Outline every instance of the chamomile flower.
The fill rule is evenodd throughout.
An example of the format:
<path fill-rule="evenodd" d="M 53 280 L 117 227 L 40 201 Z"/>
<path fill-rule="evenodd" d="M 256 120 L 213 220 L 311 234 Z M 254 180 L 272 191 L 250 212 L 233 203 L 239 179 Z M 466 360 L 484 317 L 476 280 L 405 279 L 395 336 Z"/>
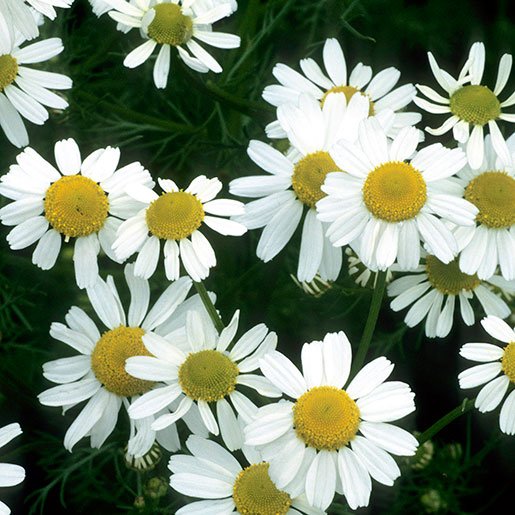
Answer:
<path fill-rule="evenodd" d="M 457 80 L 440 68 L 432 54 L 428 52 L 429 63 L 436 80 L 446 93 L 444 97 L 429 87 L 417 84 L 418 89 L 433 102 L 414 97 L 414 102 L 422 109 L 435 114 L 451 114 L 438 129 L 425 128 L 432 135 L 442 135 L 452 128 L 454 139 L 461 143 L 467 143 L 466 150 L 469 166 L 474 169 L 479 168 L 483 162 L 484 146 L 484 131 L 487 125 L 492 139 L 493 146 L 498 155 L 506 162 L 511 159 L 507 147 L 496 120 L 515 122 L 515 114 L 503 112 L 505 108 L 515 104 L 515 91 L 502 103 L 498 98 L 507 83 L 512 68 L 512 57 L 509 53 L 502 56 L 499 65 L 496 83 L 493 90 L 481 84 L 485 65 L 485 48 L 483 43 L 477 41 L 471 47 L 468 58 Z"/>
<path fill-rule="evenodd" d="M 386 381 L 395 366 L 384 357 L 379 357 L 363 367 L 345 389 L 351 366 L 352 354 L 351 345 L 343 332 L 327 334 L 323 340 L 304 344 L 301 353 L 303 373 L 285 356 L 275 351 L 268 354 L 260 360 L 261 372 L 278 388 L 295 401 L 283 400 L 259 409 L 252 422 L 245 427 L 245 444 L 258 447 L 269 466 L 270 477 L 278 489 L 284 490 L 293 497 L 304 492 L 309 504 L 324 510 L 330 505 L 336 491 L 344 494 L 350 509 L 368 505 L 371 491 L 371 477 L 382 484 L 391 486 L 401 471 L 389 453 L 400 455 L 414 455 L 418 444 L 416 440 L 409 432 L 388 423 L 406 416 L 414 410 L 414 395 L 407 384 L 396 381 Z"/>
<path fill-rule="evenodd" d="M 327 226 L 318 220 L 315 208 L 316 203 L 327 195 L 320 189 L 327 174 L 340 169 L 329 153 L 338 139 L 353 141 L 357 136 L 358 123 L 367 117 L 369 101 L 360 95 L 353 96 L 348 103 L 343 92 L 329 96 L 323 106 L 310 95 L 304 94 L 299 96 L 299 108 L 292 104 L 281 105 L 278 109 L 278 117 L 287 134 L 293 149 L 286 156 L 267 144 L 255 140 L 251 141 L 247 151 L 251 159 L 271 175 L 237 178 L 230 183 L 230 192 L 236 196 L 260 198 L 245 205 L 245 215 L 234 218 L 249 229 L 264 228 L 257 247 L 257 256 L 265 262 L 270 261 L 284 248 L 295 232 L 305 211 L 297 273 L 299 282 L 311 281 L 318 272 L 323 280 L 335 280 L 340 272 L 342 261 L 341 249 L 334 248 L 325 236 Z"/>
<path fill-rule="evenodd" d="M 65 109 L 69 105 L 66 100 L 48 89 L 64 90 L 72 87 L 72 79 L 62 74 L 35 69 L 28 65 L 46 61 L 62 52 L 63 46 L 61 39 L 57 38 L 51 38 L 27 45 L 22 45 L 23 41 L 19 34 L 10 35 L 3 18 L 0 13 L 0 126 L 11 143 L 18 147 L 28 146 L 29 139 L 22 117 L 37 125 L 43 125 L 48 118 L 48 113 L 44 106 L 56 109 Z"/>
<path fill-rule="evenodd" d="M 56 17 L 57 14 L 54 7 L 69 8 L 74 0 L 0 0 L 0 15 L 4 15 L 8 28 L 17 30 L 25 39 L 29 40 L 39 36 L 38 24 L 32 10 L 33 9 L 52 20 Z"/>
<path fill-rule="evenodd" d="M 460 350 L 460 356 L 473 361 L 484 363 L 462 371 L 458 376 L 460 387 L 464 389 L 473 388 L 484 384 L 475 401 L 475 406 L 482 413 L 493 411 L 500 404 L 511 385 L 511 391 L 501 407 L 499 422 L 501 431 L 509 435 L 515 434 L 515 391 L 512 386 L 515 382 L 515 331 L 505 322 L 496 316 L 488 316 L 481 321 L 483 328 L 494 338 L 509 345 L 503 348 L 489 343 L 467 343 Z"/>
<path fill-rule="evenodd" d="M 244 234 L 247 229 L 243 224 L 220 217 L 242 214 L 244 208 L 242 202 L 226 199 L 214 199 L 223 186 L 217 178 L 208 179 L 204 176 L 197 176 L 185 190 L 180 190 L 171 179 L 157 179 L 163 191 L 160 196 L 144 184 L 133 185 L 126 189 L 127 194 L 144 206 L 136 215 L 126 220 L 119 228 L 117 237 L 113 244 L 113 249 L 117 257 L 123 260 L 137 252 L 135 271 L 137 276 L 148 278 L 154 273 L 159 259 L 161 240 L 163 241 L 165 276 L 170 280 L 176 280 L 180 274 L 180 261 L 193 280 L 197 282 L 209 276 L 209 269 L 217 264 L 214 251 L 206 237 L 200 232 L 200 227 L 204 224 L 220 234 L 238 236 Z"/>
<path fill-rule="evenodd" d="M 54 152 L 58 170 L 31 148 L 27 148 L 17 156 L 17 164 L 11 166 L 9 172 L 0 178 L 0 194 L 16 201 L 0 209 L 0 219 L 4 225 L 15 226 L 6 237 L 12 250 L 19 250 L 38 242 L 32 257 L 32 262 L 43 270 L 53 268 L 61 248 L 62 236 L 67 243 L 70 238 L 75 238 L 73 259 L 77 284 L 80 288 L 92 286 L 96 280 L 98 273 L 97 255 L 101 247 L 111 259 L 118 261 L 111 249 L 118 228 L 123 221 L 115 217 L 126 218 L 141 210 L 141 203 L 135 201 L 124 193 L 125 187 L 129 184 L 153 187 L 152 177 L 138 161 L 117 169 L 120 156 L 120 149 L 109 147 L 96 150 L 82 161 L 80 151 L 76 142 L 72 138 L 56 142 Z"/>
<path fill-rule="evenodd" d="M 176 511 L 177 515 L 197 514 L 228 515 L 235 513 L 245 514 L 284 515 L 300 515 L 304 513 L 311 515 L 324 515 L 323 511 L 309 506 L 304 495 L 293 498 L 287 493 L 278 489 L 268 474 L 269 464 L 263 461 L 258 451 L 252 447 L 244 446 L 242 450 L 248 465 L 243 468 L 235 457 L 220 445 L 192 434 L 185 443 L 192 455 L 175 455 L 171 457 L 168 466 L 171 471 L 170 484 L 176 491 L 188 496 L 206 499 L 191 503 Z"/>
<path fill-rule="evenodd" d="M 304 76 L 283 63 L 276 64 L 272 72 L 281 85 L 268 85 L 263 92 L 263 98 L 272 105 L 279 106 L 285 103 L 293 103 L 298 105 L 300 94 L 309 93 L 323 104 L 328 96 L 334 93 L 344 93 L 348 102 L 357 92 L 369 101 L 369 116 L 374 116 L 392 118 L 388 126 L 388 135 L 393 138 L 401 128 L 418 123 L 422 117 L 419 113 L 409 112 L 396 112 L 407 106 L 416 95 L 416 88 L 411 84 L 406 84 L 393 90 L 400 77 L 400 71 L 393 67 L 386 68 L 373 77 L 371 67 L 358 63 L 347 78 L 346 60 L 340 45 L 335 38 L 326 39 L 323 50 L 323 60 L 327 75 L 323 73 L 318 64 L 311 58 L 301 59 L 300 64 Z M 274 122 L 267 127 L 267 135 L 272 138 L 285 138 L 286 134 L 279 122 Z"/>
<path fill-rule="evenodd" d="M 0 463 L 0 487 L 6 487 L 18 485 L 20 483 L 25 479 L 25 469 L 19 465 L 7 463 Z M 22 433 L 21 426 L 17 423 L 13 423 L 0 428 L 0 447 L 4 446 L 14 438 Z M 10 508 L 0 500 L 0 515 L 9 515 L 11 512 Z"/>
<path fill-rule="evenodd" d="M 86 436 L 91 436 L 91 447 L 100 447 L 114 429 L 122 403 L 127 410 L 130 400 L 150 390 L 154 386 L 154 382 L 138 380 L 125 372 L 125 360 L 132 355 L 150 355 L 142 341 L 142 336 L 155 329 L 169 318 L 185 298 L 191 286 L 191 280 L 185 276 L 171 284 L 158 299 L 149 311 L 150 288 L 147 281 L 134 276 L 134 266 L 130 264 L 125 266 L 125 276 L 131 295 L 131 299 L 127 318 L 112 278 L 107 277 L 107 282 L 99 277 L 94 285 L 86 290 L 89 299 L 94 311 L 107 329 L 104 333 L 100 333 L 95 322 L 79 307 L 72 306 L 65 318 L 67 324 L 53 323 L 50 329 L 51 336 L 78 351 L 80 355 L 54 360 L 43 365 L 43 375 L 49 380 L 59 384 L 37 395 L 39 400 L 45 406 L 61 406 L 66 410 L 84 401 L 88 401 L 64 436 L 64 447 L 70 451 L 77 442 Z M 138 421 L 131 421 L 131 431 L 128 448 L 128 454 L 139 458 L 149 451 L 156 437 L 156 433 L 151 427 L 153 417 Z M 171 426 L 172 435 L 176 441 L 176 428 Z"/>
<path fill-rule="evenodd" d="M 502 275 L 506 280 L 515 280 L 515 172 L 510 163 L 515 161 L 515 134 L 508 138 L 507 145 L 513 161 L 506 162 L 500 157 L 496 156 L 489 134 L 485 139 L 485 150 L 483 164 L 476 170 L 466 167 L 457 174 L 464 189 L 464 198 L 474 204 L 479 210 L 476 220 L 478 226 L 464 227 L 457 227 L 454 232 L 461 252 L 459 264 L 462 271 L 471 274 L 477 274 L 480 279 L 487 279 L 494 274 L 498 264 Z"/>
<path fill-rule="evenodd" d="M 240 38 L 236 35 L 212 31 L 212 24 L 233 13 L 231 3 L 200 0 L 140 0 L 133 4 L 123 0 L 105 0 L 113 9 L 108 15 L 123 25 L 140 28 L 141 35 L 146 41 L 128 54 L 124 61 L 125 67 L 134 68 L 145 62 L 150 56 L 157 45 L 161 45 L 154 67 L 153 78 L 157 88 L 166 88 L 170 66 L 170 47 L 176 47 L 180 59 L 193 70 L 204 73 L 210 70 L 218 74 L 222 69 L 217 61 L 197 43 L 196 39 L 214 47 L 225 48 L 236 48 L 240 46 Z"/>
<path fill-rule="evenodd" d="M 442 263 L 439 259 L 428 254 L 425 258 L 425 264 L 418 267 L 414 274 L 407 275 L 393 281 L 388 287 L 388 296 L 395 297 L 390 306 L 395 312 L 404 309 L 409 305 L 413 304 L 406 316 L 405 322 L 410 328 L 420 323 L 426 316 L 425 335 L 431 338 L 438 337 L 442 338 L 448 335 L 453 325 L 455 304 L 458 298 L 461 316 L 466 325 L 472 326 L 475 321 L 474 310 L 469 301 L 476 296 L 486 314 L 505 318 L 511 314 L 511 310 L 501 297 L 492 291 L 492 286 L 496 286 L 495 281 L 495 276 L 491 278 L 495 282 L 483 281 L 475 274 L 471 275 L 463 273 L 458 266 L 458 257 L 446 264 Z M 515 281 L 504 284 L 504 289 L 515 293 Z"/>
<path fill-rule="evenodd" d="M 328 196 L 320 200 L 317 205 L 320 221 L 332 222 L 326 234 L 335 246 L 351 244 L 365 266 L 374 270 L 385 270 L 396 261 L 401 269 L 414 269 L 419 265 L 421 239 L 429 252 L 445 263 L 451 261 L 458 252 L 457 243 L 451 232 L 437 216 L 460 225 L 472 226 L 478 211 L 476 207 L 459 196 L 460 188 L 447 179 L 465 166 L 466 158 L 461 149 L 448 149 L 439 144 L 433 144 L 416 153 L 419 132 L 414 128 L 404 128 L 390 144 L 377 120 L 369 119 L 361 123 L 357 144 L 341 141 L 331 149 L 331 156 L 340 169 L 346 171 L 328 175 L 322 189 Z"/>
<path fill-rule="evenodd" d="M 130 418 L 137 419 L 153 415 L 158 411 L 180 398 L 180 402 L 175 412 L 158 417 L 151 427 L 157 430 L 167 427 L 183 417 L 193 406 L 197 406 L 205 426 L 209 432 L 215 435 L 221 434 L 225 444 L 231 451 L 242 447 L 242 438 L 234 409 L 247 422 L 257 408 L 241 391 L 241 386 L 249 387 L 266 396 L 279 396 L 280 392 L 264 377 L 251 373 L 258 368 L 258 359 L 276 348 L 277 340 L 275 333 L 269 333 L 265 324 L 259 324 L 242 335 L 228 352 L 238 327 L 239 311 L 235 313 L 229 325 L 218 335 L 211 321 L 200 315 L 197 310 L 187 312 L 186 331 L 178 329 L 165 337 L 149 332 L 143 336 L 143 342 L 148 352 L 146 356 L 137 356 L 127 359 L 126 372 L 141 380 L 158 382 L 158 386 L 143 395 L 131 405 L 129 412 Z M 216 409 L 216 418 L 213 414 L 211 406 Z"/>

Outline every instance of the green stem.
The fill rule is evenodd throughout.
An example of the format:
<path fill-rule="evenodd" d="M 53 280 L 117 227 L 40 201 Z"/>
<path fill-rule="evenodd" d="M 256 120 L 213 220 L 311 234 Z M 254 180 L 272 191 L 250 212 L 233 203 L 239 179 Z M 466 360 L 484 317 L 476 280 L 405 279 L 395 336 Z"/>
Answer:
<path fill-rule="evenodd" d="M 472 409 L 474 405 L 474 399 L 465 398 L 462 404 L 457 407 L 442 417 L 419 436 L 418 439 L 420 445 L 430 439 L 454 420 Z"/>
<path fill-rule="evenodd" d="M 377 273 L 377 278 L 370 306 L 367 320 L 357 352 L 352 364 L 351 379 L 359 371 L 362 366 L 369 348 L 376 324 L 382 301 L 385 288 L 387 271 L 381 271 Z"/>
<path fill-rule="evenodd" d="M 149 124 L 150 125 L 161 128 L 174 133 L 190 134 L 200 131 L 200 127 L 185 125 L 138 112 L 115 104 L 104 100 L 84 91 L 76 91 L 73 93 L 80 98 L 89 102 L 95 106 L 105 109 L 110 112 L 113 112 L 119 115 L 124 119 L 132 122 Z"/>
<path fill-rule="evenodd" d="M 218 332 L 220 333 L 225 327 L 214 305 L 211 300 L 205 287 L 203 283 L 194 281 L 193 283 L 214 325 Z"/>

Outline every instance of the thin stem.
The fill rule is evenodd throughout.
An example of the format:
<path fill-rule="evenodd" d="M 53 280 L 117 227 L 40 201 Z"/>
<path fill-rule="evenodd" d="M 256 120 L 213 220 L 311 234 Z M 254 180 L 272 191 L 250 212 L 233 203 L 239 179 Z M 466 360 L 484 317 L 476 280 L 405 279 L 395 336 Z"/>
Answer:
<path fill-rule="evenodd" d="M 194 281 L 193 283 L 216 329 L 220 333 L 225 327 L 214 305 L 211 300 L 205 287 L 203 283 Z"/>
<path fill-rule="evenodd" d="M 381 271 L 377 273 L 377 278 L 370 306 L 367 320 L 357 352 L 353 362 L 351 376 L 352 378 L 359 371 L 362 366 L 369 348 L 374 331 L 381 306 L 386 282 L 387 271 Z"/>
<path fill-rule="evenodd" d="M 457 407 L 442 417 L 419 436 L 418 439 L 420 445 L 430 439 L 454 420 L 472 409 L 474 405 L 474 399 L 465 398 L 462 404 Z"/>
<path fill-rule="evenodd" d="M 76 91 L 75 94 L 80 98 L 89 102 L 97 107 L 103 108 L 110 112 L 116 113 L 129 122 L 144 123 L 161 128 L 173 133 L 191 134 L 200 131 L 201 127 L 192 126 L 184 124 L 177 123 L 135 111 L 112 103 L 104 100 L 84 91 Z"/>

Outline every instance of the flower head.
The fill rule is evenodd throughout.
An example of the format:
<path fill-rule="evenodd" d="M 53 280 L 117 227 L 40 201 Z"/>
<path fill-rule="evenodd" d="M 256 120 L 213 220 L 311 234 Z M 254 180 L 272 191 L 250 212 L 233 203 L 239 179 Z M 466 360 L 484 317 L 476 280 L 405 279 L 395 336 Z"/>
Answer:
<path fill-rule="evenodd" d="M 191 286 L 191 279 L 184 277 L 170 285 L 148 312 L 150 293 L 148 281 L 134 276 L 134 264 L 125 266 L 125 275 L 131 296 L 127 318 L 111 276 L 107 278 L 107 282 L 98 277 L 96 283 L 86 291 L 94 311 L 107 329 L 104 333 L 100 333 L 95 322 L 81 309 L 75 306 L 71 308 L 65 318 L 67 324 L 53 323 L 50 330 L 51 336 L 78 351 L 79 355 L 48 362 L 43 365 L 43 376 L 59 385 L 43 392 L 38 397 L 41 403 L 47 406 L 61 406 L 68 409 L 83 401 L 89 401 L 66 432 L 64 446 L 71 451 L 74 445 L 85 436 L 91 436 L 91 447 L 100 447 L 116 426 L 119 410 L 122 405 L 128 410 L 131 398 L 135 398 L 153 388 L 153 382 L 136 379 L 125 372 L 125 362 L 128 357 L 136 355 L 149 355 L 142 341 L 142 336 L 165 323 L 185 298 Z M 128 446 L 129 455 L 140 457 L 149 451 L 156 438 L 156 433 L 151 427 L 154 417 L 131 423 L 131 433 Z M 165 442 L 170 440 L 170 435 L 165 435 L 161 441 L 166 448 Z M 174 427 L 171 440 L 178 442 Z"/>
<path fill-rule="evenodd" d="M 461 149 L 448 149 L 439 144 L 430 145 L 417 152 L 418 130 L 412 127 L 402 129 L 390 144 L 383 129 L 374 118 L 361 123 L 358 141 L 354 144 L 342 141 L 333 147 L 331 154 L 336 164 L 347 173 L 337 172 L 328 175 L 322 189 L 328 195 L 317 203 L 318 218 L 325 222 L 332 222 L 326 234 L 335 246 L 351 244 L 367 268 L 385 270 L 396 261 L 401 269 L 413 269 L 418 266 L 420 258 L 420 239 L 431 253 L 446 264 L 454 258 L 458 250 L 455 238 L 440 218 L 452 221 L 459 225 L 472 226 L 478 211 L 476 207 L 456 194 L 456 185 L 447 179 L 464 166 L 466 159 Z"/>
<path fill-rule="evenodd" d="M 62 74 L 34 69 L 29 65 L 46 61 L 62 52 L 64 47 L 60 38 L 51 38 L 27 45 L 22 46 L 23 40 L 18 33 L 11 35 L 5 26 L 3 31 L 1 25 L 5 23 L 0 12 L 0 124 L 9 141 L 17 147 L 22 147 L 28 145 L 29 141 L 22 117 L 38 125 L 43 125 L 48 118 L 48 113 L 44 106 L 56 109 L 66 109 L 69 103 L 62 97 L 54 93 L 49 89 L 63 90 L 71 88 L 73 80 Z"/>
<path fill-rule="evenodd" d="M 391 485 L 400 474 L 399 468 L 388 452 L 399 455 L 414 455 L 418 441 L 409 433 L 388 423 L 403 417 L 415 410 L 413 394 L 407 384 L 395 381 L 386 382 L 393 369 L 393 364 L 384 357 L 377 358 L 362 368 L 347 386 L 351 365 L 351 346 L 344 333 L 328 333 L 323 340 L 303 345 L 301 353 L 303 373 L 285 356 L 275 351 L 268 354 L 260 360 L 261 370 L 270 382 L 295 401 L 283 400 L 259 409 L 253 420 L 245 429 L 245 444 L 257 446 L 266 461 L 270 463 L 269 473 L 277 488 L 284 490 L 293 497 L 305 492 L 309 504 L 325 510 L 332 501 L 336 490 L 342 490 L 351 509 L 368 505 L 371 488 L 371 477 L 384 485 Z"/>
<path fill-rule="evenodd" d="M 496 83 L 493 90 L 482 84 L 485 61 L 485 48 L 483 43 L 477 42 L 471 46 L 468 58 L 457 80 L 440 68 L 432 54 L 428 52 L 429 62 L 436 80 L 446 92 L 446 96 L 442 96 L 427 86 L 417 85 L 420 91 L 433 102 L 414 97 L 414 102 L 422 109 L 435 114 L 450 114 L 449 118 L 437 129 L 425 128 L 429 133 L 435 135 L 442 135 L 452 128 L 454 139 L 461 143 L 467 143 L 466 150 L 469 166 L 474 169 L 479 168 L 483 162 L 484 150 L 484 129 L 488 125 L 494 149 L 504 161 L 511 160 L 506 144 L 497 124 L 497 120 L 515 122 L 515 114 L 502 112 L 505 108 L 515 104 L 515 92 L 502 102 L 497 98 L 502 92 L 508 80 L 512 65 L 512 55 L 504 54 L 500 60 Z"/>
<path fill-rule="evenodd" d="M 244 420 L 248 421 L 257 408 L 241 391 L 241 386 L 251 387 L 264 396 L 277 396 L 281 393 L 266 379 L 252 372 L 258 368 L 258 360 L 276 347 L 277 339 L 275 333 L 269 333 L 265 324 L 259 324 L 245 333 L 231 346 L 238 327 L 239 311 L 235 313 L 230 323 L 219 335 L 204 310 L 191 310 L 186 315 L 186 328 L 178 328 L 164 337 L 151 332 L 143 336 L 143 341 L 151 356 L 132 357 L 127 360 L 126 371 L 137 378 L 161 383 L 134 402 L 129 411 L 130 417 L 137 419 L 151 415 L 175 401 L 181 400 L 176 412 L 158 417 L 152 427 L 159 429 L 169 426 L 184 416 L 193 406 L 197 406 L 205 426 L 209 432 L 216 435 L 221 434 L 225 444 L 231 450 L 241 448 L 242 440 L 237 420 L 229 401 Z M 216 419 L 213 414 L 211 406 L 216 409 Z"/>
<path fill-rule="evenodd" d="M 509 345 L 503 348 L 489 343 L 467 343 L 460 350 L 460 355 L 467 359 L 482 363 L 460 373 L 458 377 L 461 389 L 475 388 L 480 385 L 484 385 L 477 396 L 475 402 L 475 406 L 482 413 L 493 411 L 502 401 L 510 385 L 515 384 L 515 331 L 505 322 L 496 316 L 488 316 L 481 321 L 483 328 L 494 338 Z M 509 435 L 515 434 L 515 390 L 512 390 L 501 407 L 499 422 L 501 431 Z"/>
<path fill-rule="evenodd" d="M 180 260 L 193 281 L 199 281 L 209 275 L 209 269 L 217 264 L 215 254 L 209 242 L 199 229 L 205 224 L 220 234 L 239 236 L 246 232 L 246 227 L 240 223 L 219 217 L 241 214 L 243 210 L 243 204 L 235 200 L 223 199 L 214 199 L 223 186 L 217 178 L 208 179 L 204 176 L 197 176 L 185 190 L 180 190 L 171 179 L 157 179 L 163 191 L 160 196 L 145 185 L 134 185 L 125 191 L 135 200 L 142 202 L 145 207 L 134 216 L 125 221 L 119 228 L 117 237 L 113 244 L 113 249 L 118 258 L 124 260 L 137 251 L 135 274 L 148 279 L 154 272 L 159 259 L 161 241 L 164 241 L 164 263 L 166 275 L 169 280 L 176 280 L 180 274 Z"/>
<path fill-rule="evenodd" d="M 77 284 L 81 288 L 92 286 L 98 275 L 97 256 L 101 247 L 111 259 L 118 261 L 111 247 L 118 228 L 122 222 L 118 217 L 126 218 L 141 209 L 141 204 L 126 195 L 123 190 L 129 183 L 151 188 L 154 184 L 150 175 L 139 162 L 134 162 L 117 170 L 120 154 L 119 148 L 108 147 L 96 150 L 83 160 L 76 142 L 72 138 L 55 143 L 55 159 L 59 170 L 45 160 L 32 148 L 27 148 L 17 156 L 17 164 L 11 166 L 9 172 L 0 178 L 0 194 L 16 201 L 0 209 L 0 219 L 4 225 L 15 226 L 6 237 L 13 250 L 23 249 L 38 241 L 32 257 L 32 262 L 45 271 L 53 267 L 59 254 L 63 236 L 66 243 L 71 238 L 75 238 L 74 253 L 73 257 Z"/>
<path fill-rule="evenodd" d="M 114 9 L 108 13 L 113 19 L 126 26 L 140 28 L 141 34 L 146 41 L 128 54 L 124 61 L 124 65 L 130 68 L 137 67 L 148 59 L 157 45 L 162 45 L 154 66 L 154 82 L 157 88 L 166 88 L 170 66 L 170 48 L 175 47 L 181 60 L 193 70 L 205 73 L 210 70 L 218 74 L 222 69 L 218 62 L 195 41 L 197 39 L 211 46 L 222 48 L 237 48 L 240 44 L 240 38 L 235 35 L 212 31 L 211 24 L 231 14 L 233 10 L 229 2 L 214 2 L 204 3 L 198 0 L 141 0 L 133 4 L 123 0 L 104 0 Z"/>

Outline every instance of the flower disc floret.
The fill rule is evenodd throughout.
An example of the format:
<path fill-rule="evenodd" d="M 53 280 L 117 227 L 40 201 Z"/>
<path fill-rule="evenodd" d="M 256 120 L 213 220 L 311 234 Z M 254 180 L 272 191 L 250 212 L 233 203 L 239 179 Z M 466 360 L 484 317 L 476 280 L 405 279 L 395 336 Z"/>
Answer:
<path fill-rule="evenodd" d="M 285 515 L 291 506 L 292 500 L 289 494 L 278 489 L 270 478 L 268 472 L 269 466 L 268 462 L 251 465 L 240 472 L 235 482 L 233 489 L 233 500 L 237 510 L 239 513 L 249 515 Z"/>
<path fill-rule="evenodd" d="M 515 179 L 503 171 L 489 171 L 481 174 L 474 178 L 468 185 L 465 190 L 465 199 L 474 204 L 479 210 L 476 221 L 492 229 L 509 227 L 515 224 Z"/>
<path fill-rule="evenodd" d="M 515 342 L 510 342 L 505 348 L 503 356 L 501 362 L 502 369 L 505 375 L 509 378 L 512 383 L 515 383 Z"/>
<path fill-rule="evenodd" d="M 356 404 L 344 390 L 329 386 L 321 386 L 310 389 L 298 399 L 293 408 L 294 419 L 293 424 L 298 437 L 303 440 L 305 444 L 318 450 L 324 450 L 335 451 L 347 445 L 355 436 L 358 430 L 360 421 L 360 412 Z"/>
<path fill-rule="evenodd" d="M 138 327 L 127 327 L 122 325 L 114 329 L 105 332 L 97 343 L 91 357 L 91 367 L 98 381 L 102 383 L 107 390 L 121 397 L 133 396 L 147 392 L 154 386 L 153 382 L 140 379 L 130 376 L 125 370 L 125 362 L 129 357 L 138 356 L 151 356 L 141 340 L 146 331 Z"/>
<path fill-rule="evenodd" d="M 235 389 L 236 383 L 236 379 L 239 373 L 237 365 L 221 352 L 213 350 L 204 350 L 194 353 L 190 353 L 185 362 L 180 366 L 178 374 L 180 384 L 185 394 L 196 401 L 200 400 L 208 402 L 215 402 L 230 394 Z"/>
<path fill-rule="evenodd" d="M 426 258 L 426 270 L 427 276 L 431 285 L 443 294 L 456 295 L 463 291 L 472 291 L 480 285 L 481 281 L 476 274 L 470 275 L 464 273 L 459 269 L 458 258 L 446 264 L 442 262 L 436 257 L 429 254 Z"/>
<path fill-rule="evenodd" d="M 18 69 L 17 60 L 10 55 L 0 55 L 0 92 L 6 87 L 13 83 L 17 75 Z"/>
<path fill-rule="evenodd" d="M 352 86 L 347 85 L 345 86 L 336 86 L 326 91 L 321 100 L 321 105 L 322 107 L 328 95 L 332 93 L 344 93 L 348 104 L 350 100 L 354 94 L 359 93 L 363 96 L 368 97 L 369 103 L 369 112 L 368 116 L 374 116 L 375 112 L 374 103 L 368 94 Z"/>
<path fill-rule="evenodd" d="M 327 195 L 320 189 L 324 182 L 327 174 L 331 172 L 341 171 L 335 163 L 328 152 L 322 151 L 318 151 L 313 153 L 308 154 L 295 165 L 292 180 L 292 186 L 299 200 L 308 206 L 314 208 L 316 203 Z"/>
<path fill-rule="evenodd" d="M 146 219 L 149 230 L 154 236 L 163 239 L 167 239 L 180 240 L 191 235 L 196 230 L 199 228 L 204 218 L 204 210 L 202 204 L 195 195 L 183 191 L 163 193 L 159 198 L 152 202 L 150 206 L 146 211 Z"/>
<path fill-rule="evenodd" d="M 426 185 L 421 173 L 408 163 L 398 161 L 394 161 L 379 165 L 369 173 L 363 187 L 363 200 L 368 210 L 372 213 L 374 217 L 389 222 L 399 222 L 414 218 L 425 204 L 427 198 Z"/>
<path fill-rule="evenodd" d="M 86 236 L 99 231 L 103 227 L 108 215 L 109 206 L 107 196 L 101 187 L 94 181 L 81 175 L 63 176 L 52 184 L 46 192 L 44 202 L 44 210 L 45 216 L 54 229 L 67 237 L 77 237 Z"/>
<path fill-rule="evenodd" d="M 193 23 L 191 18 L 183 14 L 180 6 L 173 3 L 161 3 L 152 8 L 155 12 L 154 18 L 148 27 L 148 36 L 160 44 L 166 44 L 174 46 L 178 46 L 188 41 L 192 37 L 193 31 Z"/>
<path fill-rule="evenodd" d="M 500 103 L 497 97 L 488 87 L 480 85 L 469 85 L 461 88 L 454 92 L 450 98 L 450 111 L 464 121 L 475 125 L 482 126 L 492 120 L 496 119 L 501 113 Z"/>

